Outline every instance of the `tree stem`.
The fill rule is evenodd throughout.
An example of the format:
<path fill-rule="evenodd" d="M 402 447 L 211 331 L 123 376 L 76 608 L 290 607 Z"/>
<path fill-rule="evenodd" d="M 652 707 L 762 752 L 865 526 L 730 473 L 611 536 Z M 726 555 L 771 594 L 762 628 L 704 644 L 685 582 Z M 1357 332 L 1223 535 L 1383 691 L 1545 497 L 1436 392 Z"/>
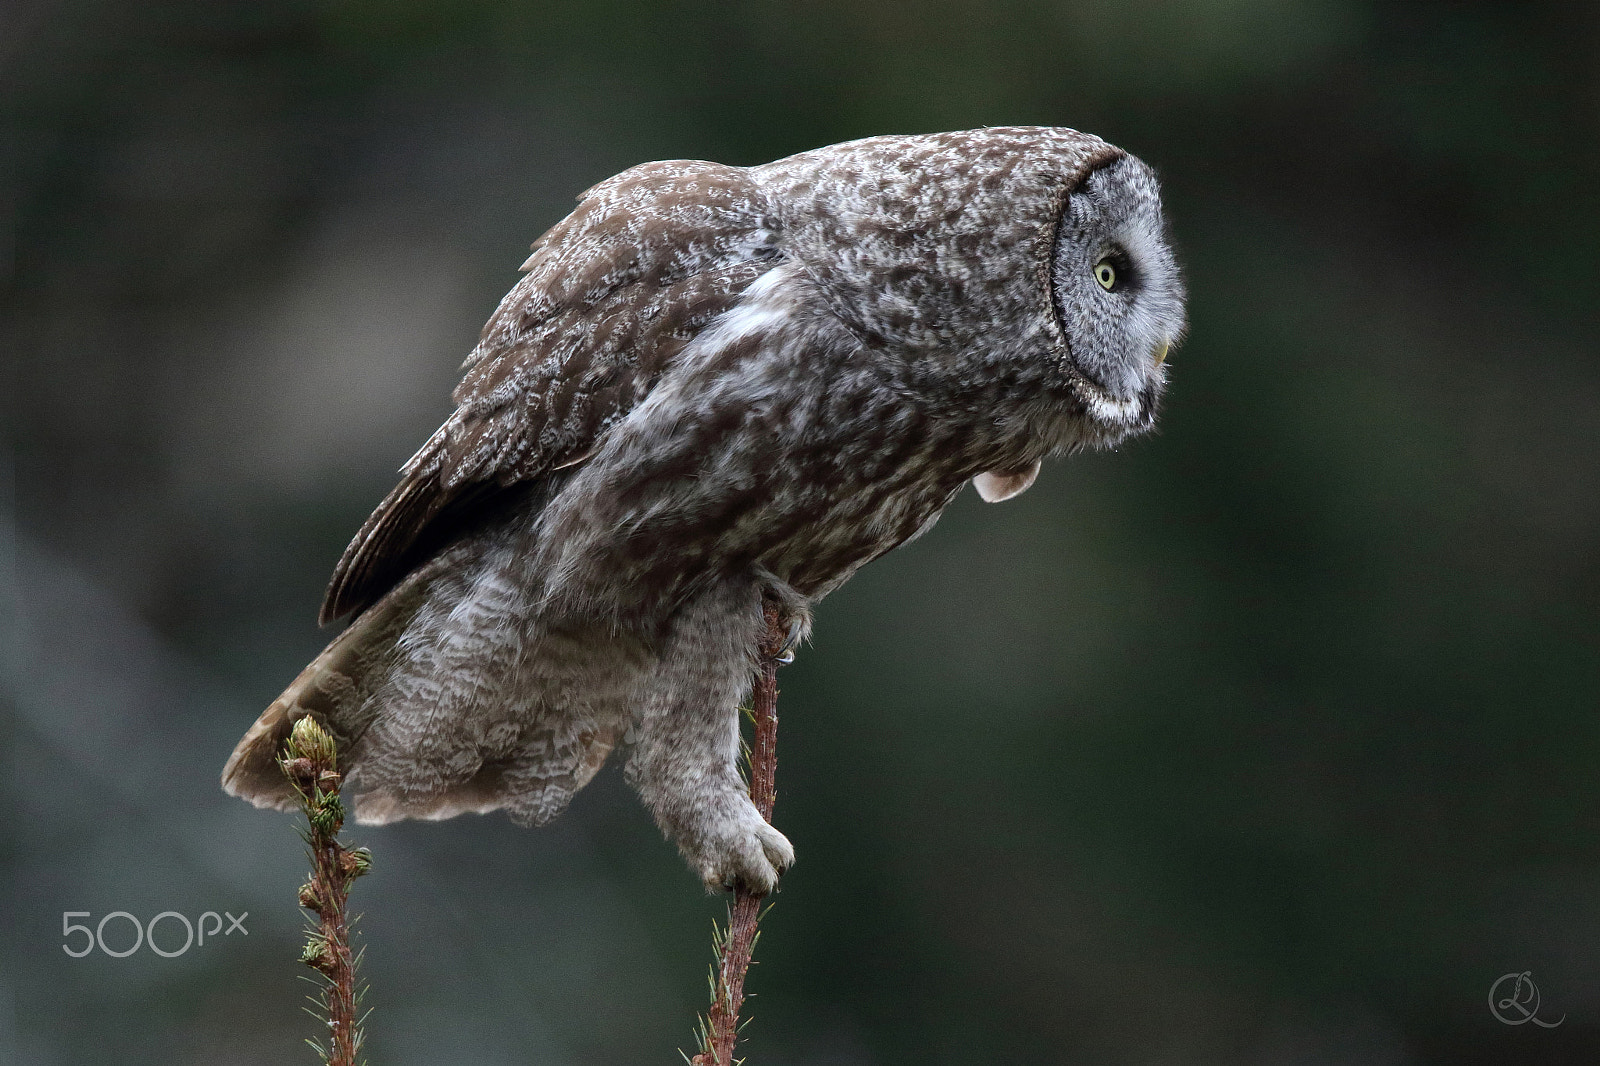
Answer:
<path fill-rule="evenodd" d="M 337 839 L 344 821 L 335 743 L 313 718 L 307 717 L 295 724 L 280 765 L 299 795 L 308 823 L 304 834 L 313 866 L 311 878 L 300 888 L 300 904 L 317 915 L 300 961 L 318 971 L 324 979 L 321 994 L 322 1017 L 328 1027 L 328 1043 L 309 1041 L 328 1066 L 359 1066 L 363 1035 L 358 1014 L 360 997 L 356 971 L 359 959 L 350 949 L 350 924 L 345 911 L 351 883 L 368 870 L 371 861 L 365 849 L 349 849 Z"/>
<path fill-rule="evenodd" d="M 713 1000 L 702 1027 L 702 1050 L 690 1061 L 695 1066 L 734 1066 L 733 1052 L 739 1029 L 739 1016 L 744 998 L 744 983 L 757 937 L 763 897 L 739 886 L 730 910 L 727 932 L 719 938 L 720 955 L 713 984 Z M 766 630 L 760 645 L 758 670 L 752 697 L 754 728 L 749 757 L 749 782 L 751 799 L 770 824 L 776 797 L 777 672 L 786 636 L 778 608 L 770 602 L 764 604 Z"/>

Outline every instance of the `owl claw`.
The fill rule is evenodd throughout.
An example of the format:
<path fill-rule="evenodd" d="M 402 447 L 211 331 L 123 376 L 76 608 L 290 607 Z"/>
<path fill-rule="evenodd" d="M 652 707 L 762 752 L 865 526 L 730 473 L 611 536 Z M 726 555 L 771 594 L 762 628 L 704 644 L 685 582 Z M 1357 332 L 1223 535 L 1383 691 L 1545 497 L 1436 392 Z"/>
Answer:
<path fill-rule="evenodd" d="M 802 636 L 798 623 L 791 624 L 784 642 L 780 647 L 774 659 L 781 665 L 788 665 L 795 661 L 797 648 Z"/>
<path fill-rule="evenodd" d="M 807 628 L 807 620 L 796 616 L 789 623 L 784 641 L 775 655 L 775 661 L 781 665 L 787 665 L 795 662 L 797 649 L 799 645 L 805 637 Z"/>

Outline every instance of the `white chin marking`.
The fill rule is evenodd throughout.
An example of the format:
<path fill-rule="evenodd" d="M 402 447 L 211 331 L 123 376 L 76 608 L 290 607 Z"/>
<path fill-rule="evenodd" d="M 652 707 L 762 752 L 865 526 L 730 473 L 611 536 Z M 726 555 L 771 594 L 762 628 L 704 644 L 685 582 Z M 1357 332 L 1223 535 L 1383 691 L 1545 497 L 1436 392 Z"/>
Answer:
<path fill-rule="evenodd" d="M 1098 391 L 1085 397 L 1086 404 L 1092 416 L 1101 422 L 1119 426 L 1128 426 L 1138 421 L 1143 407 L 1138 398 L 1119 400 Z"/>
<path fill-rule="evenodd" d="M 993 503 L 1001 502 L 1019 495 L 1030 487 L 1037 477 L 1041 467 L 1041 461 L 1036 460 L 1033 464 L 1021 471 L 1007 473 L 985 472 L 973 477 L 973 484 L 981 498 L 986 502 Z"/>

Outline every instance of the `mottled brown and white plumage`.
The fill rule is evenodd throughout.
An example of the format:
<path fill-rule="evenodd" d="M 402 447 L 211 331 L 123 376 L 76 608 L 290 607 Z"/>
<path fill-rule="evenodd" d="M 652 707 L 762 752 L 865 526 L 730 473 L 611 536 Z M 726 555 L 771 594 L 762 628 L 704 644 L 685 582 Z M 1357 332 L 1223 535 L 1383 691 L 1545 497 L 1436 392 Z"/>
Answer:
<path fill-rule="evenodd" d="M 764 595 L 777 598 L 801 633 L 812 605 L 868 561 L 924 532 L 966 481 L 994 501 L 1027 489 L 1045 455 L 1115 442 L 1151 426 L 1166 374 L 1162 359 L 1183 328 L 1183 291 L 1165 237 L 1156 182 L 1145 164 L 1097 138 L 1064 128 L 1019 127 L 853 141 L 747 169 L 691 161 L 645 163 L 588 190 L 573 213 L 542 237 L 469 358 L 454 414 L 405 466 L 402 479 L 346 549 L 328 591 L 322 618 L 356 617 L 246 734 L 224 771 L 225 788 L 262 806 L 288 807 L 290 796 L 272 757 L 295 719 L 314 713 L 339 739 L 361 822 L 506 809 L 517 822 L 539 825 L 558 814 L 619 744 L 628 748 L 627 777 L 706 883 L 769 890 L 794 853 L 753 808 L 738 777 L 738 705 L 749 684 Z"/>

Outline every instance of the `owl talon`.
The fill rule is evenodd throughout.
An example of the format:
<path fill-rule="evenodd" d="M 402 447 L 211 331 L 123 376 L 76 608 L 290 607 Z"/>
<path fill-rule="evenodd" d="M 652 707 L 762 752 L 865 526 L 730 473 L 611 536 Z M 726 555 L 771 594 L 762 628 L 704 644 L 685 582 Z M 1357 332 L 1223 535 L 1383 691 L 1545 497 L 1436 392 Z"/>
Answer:
<path fill-rule="evenodd" d="M 797 616 L 790 620 L 784 641 L 774 657 L 776 662 L 781 665 L 787 665 L 795 662 L 797 649 L 806 634 L 806 620 Z"/>

